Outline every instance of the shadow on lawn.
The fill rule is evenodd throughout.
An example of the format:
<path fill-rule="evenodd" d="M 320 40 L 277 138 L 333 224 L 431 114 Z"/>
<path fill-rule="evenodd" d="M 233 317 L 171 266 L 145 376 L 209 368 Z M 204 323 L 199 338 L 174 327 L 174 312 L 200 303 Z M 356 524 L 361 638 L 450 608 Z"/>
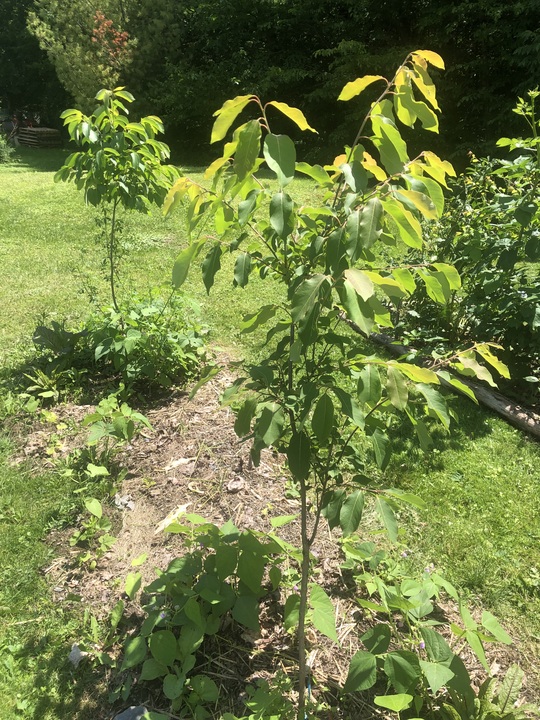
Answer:
<path fill-rule="evenodd" d="M 52 655 L 48 654 L 48 662 L 38 665 L 35 675 L 35 687 L 44 689 L 33 710 L 32 720 L 40 720 L 47 716 L 65 720 L 73 718 L 80 720 L 110 720 L 120 709 L 114 710 L 108 701 L 108 690 L 104 674 L 84 660 L 77 669 L 73 668 L 66 657 L 70 649 L 63 646 L 55 647 Z M 46 688 L 51 687 L 51 677 L 55 675 L 54 692 L 46 692 Z M 39 648 L 28 648 L 28 652 L 39 652 Z"/>
<path fill-rule="evenodd" d="M 22 170 L 28 170 L 36 172 L 56 172 L 64 163 L 70 151 L 62 149 L 49 149 L 45 148 L 39 149 L 29 148 L 18 146 L 14 157 L 16 166 Z"/>

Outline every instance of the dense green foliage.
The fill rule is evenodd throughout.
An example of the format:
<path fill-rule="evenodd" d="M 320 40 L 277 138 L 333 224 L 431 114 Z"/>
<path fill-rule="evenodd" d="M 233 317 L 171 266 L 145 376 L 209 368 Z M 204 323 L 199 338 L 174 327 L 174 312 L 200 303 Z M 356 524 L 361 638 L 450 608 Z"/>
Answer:
<path fill-rule="evenodd" d="M 414 344 L 426 343 L 439 349 L 480 340 L 500 342 L 502 356 L 509 367 L 513 387 L 525 397 L 532 395 L 530 383 L 538 383 L 540 370 L 540 227 L 537 196 L 540 179 L 540 143 L 536 103 L 539 92 L 530 91 L 528 101 L 520 100 L 515 112 L 527 120 L 531 137 L 503 138 L 497 143 L 511 152 L 505 160 L 479 159 L 473 156 L 470 169 L 451 184 L 453 194 L 439 223 L 428 231 L 429 238 L 422 253 L 412 252 L 409 261 L 413 264 L 430 259 L 454 264 L 461 275 L 462 286 L 454 291 L 451 302 L 442 309 L 431 299 L 423 288 L 419 288 L 410 300 L 405 300 L 399 309 L 400 333 Z"/>

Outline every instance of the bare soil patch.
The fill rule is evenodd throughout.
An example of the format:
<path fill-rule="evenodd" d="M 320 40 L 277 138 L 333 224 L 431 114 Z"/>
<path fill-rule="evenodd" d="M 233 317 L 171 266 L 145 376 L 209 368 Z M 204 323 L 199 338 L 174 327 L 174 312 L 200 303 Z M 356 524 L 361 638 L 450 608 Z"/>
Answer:
<path fill-rule="evenodd" d="M 146 412 L 153 429 L 142 431 L 118 458 L 128 472 L 111 508 L 116 543 L 93 571 L 87 571 L 75 562 L 77 551 L 67 544 L 71 531 L 53 532 L 51 539 L 59 555 L 47 570 L 56 602 L 69 604 L 74 595 L 99 618 L 106 617 L 124 592 L 124 579 L 133 569 L 132 562 L 145 553 L 149 558 L 138 570 L 143 574 L 143 587 L 183 551 L 181 538 L 162 529 L 181 506 L 220 526 L 231 518 L 237 528 L 271 531 L 270 517 L 299 514 L 299 504 L 288 486 L 280 455 L 266 450 L 258 467 L 251 466 L 248 443 L 239 442 L 233 428 L 234 417 L 230 409 L 219 405 L 219 396 L 234 378 L 225 370 L 191 399 L 184 393 L 175 394 L 169 401 Z M 295 639 L 282 628 L 281 619 L 285 595 L 278 590 L 263 601 L 261 608 L 261 634 L 226 628 L 205 649 L 201 667 L 224 687 L 231 700 L 230 710 L 240 712 L 239 701 L 247 680 L 272 677 L 278 670 L 292 672 L 295 665 Z M 313 551 L 318 559 L 315 578 L 331 595 L 335 604 L 340 648 L 310 629 L 307 640 L 314 681 L 331 694 L 345 681 L 350 657 L 362 646 L 359 638 L 377 619 L 358 610 L 354 592 L 339 568 L 339 545 L 323 524 Z M 540 695 L 527 647 L 488 647 L 488 658 L 494 672 L 501 675 L 515 661 L 530 671 L 524 688 L 529 701 L 539 701 Z M 41 424 L 29 433 L 20 457 L 50 463 L 51 432 Z M 354 697 L 349 707 L 327 717 L 366 718 L 374 714 L 367 697 Z M 76 426 L 92 408 L 87 406 L 64 405 L 53 408 L 60 421 Z M 477 688 L 486 674 L 472 653 L 464 647 L 462 655 Z M 63 455 L 84 442 L 85 433 L 68 435 L 55 445 L 55 455 Z M 281 537 L 295 545 L 301 545 L 298 520 L 278 530 Z M 457 622 L 457 609 L 451 602 L 439 608 L 442 617 Z M 142 612 L 136 603 L 127 606 L 136 623 Z"/>

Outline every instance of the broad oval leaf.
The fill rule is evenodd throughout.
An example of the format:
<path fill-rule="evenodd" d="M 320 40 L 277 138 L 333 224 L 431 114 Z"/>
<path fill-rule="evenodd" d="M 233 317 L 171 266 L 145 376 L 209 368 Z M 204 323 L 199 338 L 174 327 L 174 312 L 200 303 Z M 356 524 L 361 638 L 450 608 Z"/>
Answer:
<path fill-rule="evenodd" d="M 147 650 L 146 639 L 139 635 L 137 635 L 129 639 L 126 643 L 124 649 L 124 656 L 121 668 L 121 671 L 134 667 L 142 663 L 146 656 Z"/>
<path fill-rule="evenodd" d="M 402 375 L 396 367 L 388 366 L 387 371 L 387 379 L 386 388 L 391 402 L 397 409 L 402 410 L 406 408 L 408 401 L 408 389 L 405 381 Z"/>
<path fill-rule="evenodd" d="M 239 180 L 243 180 L 248 175 L 256 169 L 256 162 L 260 151 L 261 129 L 259 122 L 255 120 L 248 122 L 239 134 L 238 138 L 238 142 L 234 158 L 233 168 Z"/>
<path fill-rule="evenodd" d="M 376 696 L 373 701 L 377 705 L 385 708 L 394 712 L 399 713 L 410 707 L 414 699 L 412 695 L 404 693 L 400 693 L 394 695 Z"/>
<path fill-rule="evenodd" d="M 251 257 L 248 253 L 240 253 L 235 262 L 234 275 L 234 285 L 244 288 L 248 283 L 249 276 L 251 272 L 252 263 L 251 262 Z"/>
<path fill-rule="evenodd" d="M 353 534 L 358 528 L 360 524 L 362 516 L 364 504 L 364 493 L 359 490 L 347 496 L 342 504 L 339 518 L 340 526 L 343 532 L 343 536 L 347 537 Z"/>
<path fill-rule="evenodd" d="M 393 688 L 399 693 L 407 693 L 413 691 L 422 673 L 418 656 L 412 651 L 399 650 L 387 654 L 384 664 L 384 671 L 388 678 Z"/>
<path fill-rule="evenodd" d="M 280 187 L 284 187 L 293 180 L 295 171 L 296 151 L 293 141 L 287 135 L 278 135 L 270 134 L 265 138 L 264 147 L 264 156 L 268 167 L 276 173 Z"/>
<path fill-rule="evenodd" d="M 210 142 L 213 143 L 223 139 L 236 118 L 254 97 L 251 95 L 245 95 L 243 96 L 238 96 L 233 99 L 226 101 L 222 107 L 214 113 L 214 117 L 217 117 L 213 127 Z"/>
<path fill-rule="evenodd" d="M 433 662 L 420 661 L 420 666 L 432 693 L 435 694 L 454 677 L 453 671 L 445 665 Z"/>
<path fill-rule="evenodd" d="M 302 282 L 295 291 L 291 304 L 291 315 L 294 322 L 298 322 L 308 315 L 312 310 L 319 297 L 321 286 L 327 281 L 327 277 L 322 274 L 317 274 L 311 278 Z"/>
<path fill-rule="evenodd" d="M 294 215 L 293 211 L 294 207 L 293 201 L 289 195 L 283 192 L 279 192 L 273 195 L 270 204 L 270 224 L 280 238 L 284 239 L 293 232 L 294 225 Z"/>
<path fill-rule="evenodd" d="M 186 280 L 192 260 L 198 253 L 202 245 L 201 242 L 195 242 L 179 253 L 173 266 L 172 275 L 172 284 L 174 289 L 178 290 Z"/>
<path fill-rule="evenodd" d="M 377 661 L 375 656 L 369 652 L 361 650 L 355 653 L 350 662 L 347 678 L 343 690 L 345 692 L 357 692 L 369 689 L 375 684 L 376 680 Z"/>
<path fill-rule="evenodd" d="M 324 443 L 331 435 L 334 423 L 334 405 L 329 395 L 325 392 L 319 399 L 315 408 L 312 419 L 312 429 L 319 442 Z"/>
<path fill-rule="evenodd" d="M 303 431 L 298 433 L 293 433 L 286 453 L 290 470 L 294 478 L 300 480 L 305 480 L 309 475 L 311 467 L 311 445 L 309 437 Z"/>
<path fill-rule="evenodd" d="M 317 630 L 330 639 L 337 643 L 339 642 L 336 630 L 335 617 L 335 610 L 331 600 L 323 589 L 319 585 L 311 584 L 310 587 L 309 604 L 312 610 L 311 617 L 313 624 Z"/>
<path fill-rule="evenodd" d="M 172 666 L 176 658 L 177 646 L 177 642 L 173 633 L 168 630 L 160 630 L 153 633 L 152 634 L 149 640 L 149 648 L 153 657 L 157 662 L 167 666 Z"/>

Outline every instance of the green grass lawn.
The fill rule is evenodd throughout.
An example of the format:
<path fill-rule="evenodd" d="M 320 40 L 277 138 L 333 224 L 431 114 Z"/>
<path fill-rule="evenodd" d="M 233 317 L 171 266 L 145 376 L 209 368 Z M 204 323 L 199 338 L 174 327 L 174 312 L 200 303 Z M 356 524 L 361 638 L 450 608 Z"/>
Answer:
<path fill-rule="evenodd" d="M 397 452 L 388 472 L 388 482 L 422 496 L 429 504 L 428 511 L 404 520 L 406 542 L 420 565 L 433 562 L 471 598 L 496 613 L 522 644 L 540 637 L 540 447 L 502 421 L 468 402 L 455 400 L 461 424 L 448 436 L 439 435 L 435 450 L 425 456 L 412 446 L 405 431 L 396 438 Z M 11 446 L 4 438 L 0 454 L 0 558 L 0 720 L 19 717 L 45 720 L 92 717 L 92 709 L 84 711 L 81 687 L 66 664 L 67 653 L 80 634 L 81 613 L 56 606 L 42 568 L 51 562 L 52 552 L 44 541 L 54 513 L 61 513 L 72 490 L 67 480 L 55 474 L 37 475 L 23 466 L 10 466 Z M 18 163 L 0 167 L 0 361 L 5 375 L 30 352 L 33 328 L 41 322 L 55 320 L 73 328 L 89 314 L 93 303 L 107 302 L 107 285 L 102 276 L 100 248 L 96 242 L 93 215 L 73 186 L 53 183 L 53 174 L 66 156 L 61 151 L 20 151 Z M 184 291 L 198 301 L 213 343 L 237 358 L 254 357 L 261 336 L 240 337 L 237 328 L 241 314 L 255 310 L 276 293 L 271 283 L 253 279 L 244 291 L 232 288 L 232 272 L 218 273 L 212 293 L 207 297 L 198 269 L 193 267 Z M 127 221 L 128 253 L 124 261 L 121 295 L 135 288 L 144 295 L 150 288 L 168 285 L 173 260 L 187 242 L 180 213 L 165 219 L 157 211 L 150 216 L 136 216 Z M 308 196 L 311 188 L 307 180 L 293 183 L 299 196 Z M 1 406 L 7 414 L 15 401 L 4 388 Z M 532 656 L 538 657 L 537 646 L 531 646 Z"/>

